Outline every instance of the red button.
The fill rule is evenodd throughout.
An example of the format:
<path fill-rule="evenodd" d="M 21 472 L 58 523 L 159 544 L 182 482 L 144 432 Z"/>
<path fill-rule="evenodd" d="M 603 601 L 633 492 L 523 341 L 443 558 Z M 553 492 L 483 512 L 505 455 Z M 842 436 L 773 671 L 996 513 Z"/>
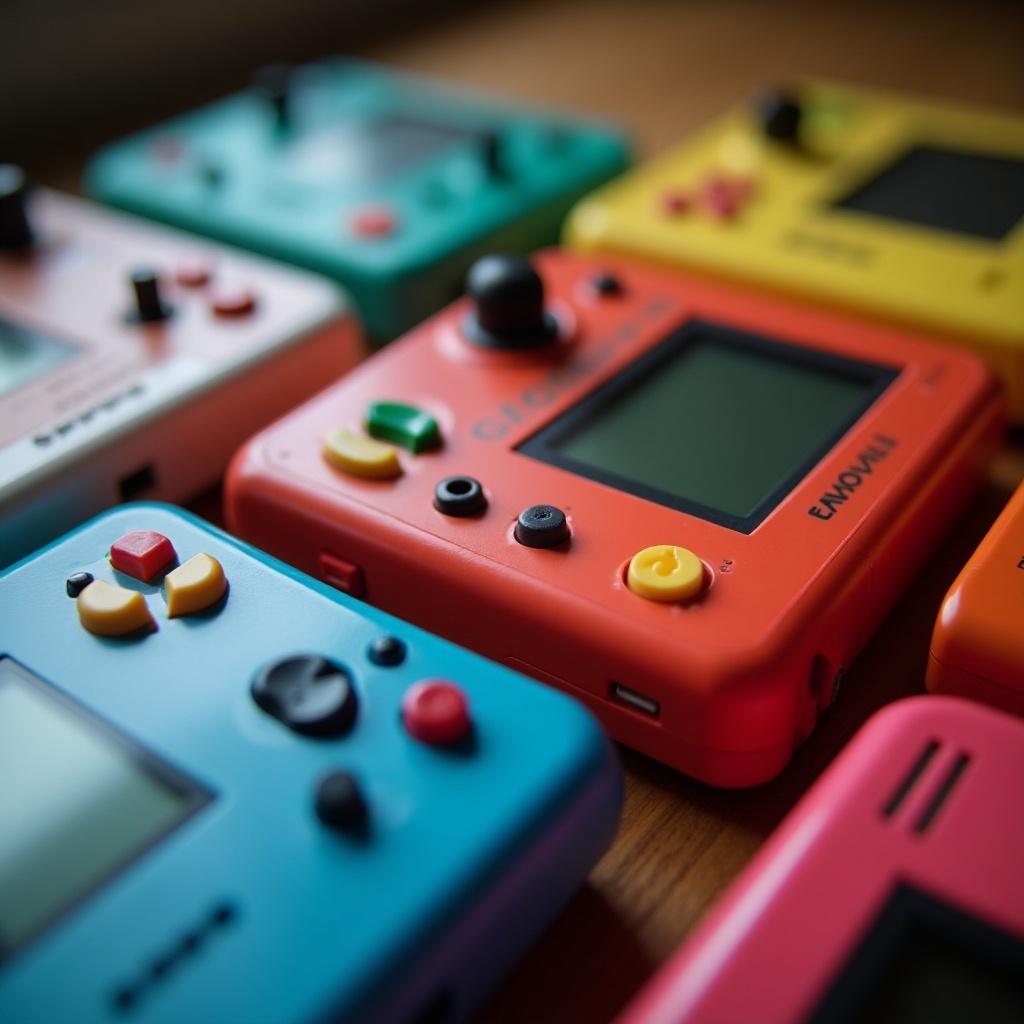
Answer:
<path fill-rule="evenodd" d="M 329 585 L 357 598 L 361 598 L 365 592 L 365 583 L 362 567 L 323 551 L 318 558 L 318 567 L 321 578 Z"/>
<path fill-rule="evenodd" d="M 245 316 L 251 314 L 256 308 L 256 299 L 253 293 L 245 288 L 221 291 L 211 299 L 211 308 L 217 316 L 228 318 Z"/>
<path fill-rule="evenodd" d="M 393 234 L 397 226 L 397 217 L 390 208 L 382 206 L 362 207 L 354 213 L 350 220 L 350 226 L 353 233 L 358 237 L 383 237 Z"/>
<path fill-rule="evenodd" d="M 688 193 L 676 190 L 664 194 L 661 198 L 661 207 L 664 213 L 673 216 L 686 212 L 692 205 L 692 198 Z"/>
<path fill-rule="evenodd" d="M 148 582 L 176 559 L 176 552 L 170 540 L 162 534 L 153 531 L 141 530 L 128 533 L 111 545 L 109 558 L 111 566 L 116 570 L 143 581 Z"/>
<path fill-rule="evenodd" d="M 201 288 L 206 286 L 214 275 L 210 264 L 200 259 L 196 259 L 180 265 L 175 272 L 175 280 L 180 286 L 188 288 Z"/>
<path fill-rule="evenodd" d="M 438 680 L 425 680 L 415 684 L 407 690 L 402 699 L 402 717 L 405 728 L 414 738 L 426 744 L 437 746 L 451 745 L 465 737 L 472 728 L 467 699 L 461 690 L 453 684 Z"/>

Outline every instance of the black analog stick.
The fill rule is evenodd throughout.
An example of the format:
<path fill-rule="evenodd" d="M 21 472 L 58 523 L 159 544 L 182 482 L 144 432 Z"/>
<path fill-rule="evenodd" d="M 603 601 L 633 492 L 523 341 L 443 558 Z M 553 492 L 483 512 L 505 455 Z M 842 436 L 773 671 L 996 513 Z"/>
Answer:
<path fill-rule="evenodd" d="M 19 166 L 11 164 L 0 164 L 0 250 L 15 250 L 29 247 L 33 241 L 33 232 L 28 218 L 26 201 L 28 190 L 26 176 Z"/>
<path fill-rule="evenodd" d="M 129 320 L 140 323 L 157 323 L 168 319 L 173 311 L 171 306 L 162 300 L 159 277 L 154 270 L 143 268 L 133 272 L 130 277 L 134 298 L 134 307 L 127 316 Z"/>
<path fill-rule="evenodd" d="M 781 90 L 766 93 L 759 97 L 757 104 L 757 113 L 763 133 L 767 137 L 775 141 L 798 144 L 802 118 L 802 106 L 794 94 Z"/>
<path fill-rule="evenodd" d="M 498 349 L 528 349 L 551 343 L 557 338 L 557 322 L 545 308 L 543 281 L 527 259 L 508 255 L 489 255 L 477 260 L 468 273 L 466 290 L 474 306 L 463 326 L 466 334 L 472 342 L 483 347 Z"/>

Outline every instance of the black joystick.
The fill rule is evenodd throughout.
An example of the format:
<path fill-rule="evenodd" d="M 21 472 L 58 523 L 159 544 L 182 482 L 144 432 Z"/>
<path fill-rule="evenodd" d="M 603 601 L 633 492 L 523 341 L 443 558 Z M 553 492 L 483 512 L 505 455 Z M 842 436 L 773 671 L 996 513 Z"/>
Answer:
<path fill-rule="evenodd" d="M 772 140 L 794 145 L 798 145 L 803 112 L 800 102 L 794 94 L 781 90 L 776 90 L 760 96 L 757 103 L 757 112 L 764 135 Z"/>
<path fill-rule="evenodd" d="M 0 250 L 14 250 L 28 248 L 33 242 L 33 232 L 28 218 L 26 201 L 28 190 L 26 176 L 19 166 L 11 164 L 0 164 Z"/>
<path fill-rule="evenodd" d="M 468 272 L 466 290 L 474 306 L 463 322 L 463 331 L 472 342 L 482 347 L 496 349 L 528 349 L 550 344 L 558 338 L 558 324 L 553 315 L 545 309 L 543 281 L 527 259 L 508 255 L 489 255 L 477 260 Z"/>
<path fill-rule="evenodd" d="M 496 131 L 488 131 L 481 136 L 480 146 L 481 160 L 487 177 L 494 180 L 499 181 L 508 177 L 508 170 L 505 158 L 506 152 L 502 134 Z"/>
<path fill-rule="evenodd" d="M 131 273 L 131 280 L 135 301 L 135 307 L 129 314 L 129 320 L 142 323 L 155 323 L 164 321 L 172 315 L 173 308 L 161 299 L 159 278 L 153 270 L 141 269 Z"/>
<path fill-rule="evenodd" d="M 272 112 L 274 125 L 278 131 L 285 132 L 291 127 L 292 117 L 292 67 L 285 64 L 273 64 L 260 69 L 254 77 L 253 83 L 256 90 L 264 99 Z"/>

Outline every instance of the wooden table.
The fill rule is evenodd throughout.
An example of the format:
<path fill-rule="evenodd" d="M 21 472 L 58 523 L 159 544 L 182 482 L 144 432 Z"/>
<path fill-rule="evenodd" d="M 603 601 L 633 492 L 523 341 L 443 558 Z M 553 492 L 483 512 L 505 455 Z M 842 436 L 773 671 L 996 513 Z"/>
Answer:
<path fill-rule="evenodd" d="M 447 15 L 429 28 L 404 35 L 398 22 L 387 42 L 361 49 L 362 55 L 512 97 L 609 116 L 629 128 L 640 155 L 653 154 L 764 84 L 784 83 L 793 74 L 816 75 L 1024 110 L 1024 7 L 978 2 L 954 6 L 920 2 L 839 4 L 723 2 L 521 0 Z M 842 697 L 778 780 L 745 793 L 711 790 L 624 749 L 628 801 L 618 839 L 577 896 L 482 1011 L 481 1021 L 584 1023 L 609 1020 L 687 934 L 817 775 L 873 710 L 896 698 L 920 691 L 934 615 L 952 579 L 1024 474 L 1024 448 L 1007 446 L 993 466 L 988 484 L 847 676 Z M 73 188 L 81 161 L 66 158 L 49 177 L 52 183 Z M 219 519 L 218 498 L 209 496 L 194 506 L 201 514 Z M 323 38 L 323 52 L 345 52 L 346 40 Z"/>
<path fill-rule="evenodd" d="M 804 73 L 1024 110 L 1024 8 L 980 3 L 956 6 L 928 3 L 839 5 L 742 2 L 557 2 L 481 6 L 406 38 L 395 38 L 366 51 L 368 56 L 486 90 L 609 116 L 629 127 L 641 155 L 655 153 L 758 87 Z M 839 702 L 777 781 L 747 792 L 724 792 L 699 785 L 631 751 L 622 750 L 628 798 L 618 838 L 581 891 L 483 1010 L 482 1021 L 579 1022 L 606 1021 L 618 1010 L 693 927 L 817 775 L 874 710 L 898 697 L 921 691 L 931 627 L 944 592 L 1024 473 L 1024 448 L 1008 446 L 994 465 L 989 483 L 849 673 Z"/>

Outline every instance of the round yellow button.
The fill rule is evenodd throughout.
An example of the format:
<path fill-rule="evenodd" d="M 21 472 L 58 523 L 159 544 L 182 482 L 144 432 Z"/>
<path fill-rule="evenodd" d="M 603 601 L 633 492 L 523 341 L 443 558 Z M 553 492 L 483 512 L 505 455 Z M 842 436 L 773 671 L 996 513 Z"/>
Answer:
<path fill-rule="evenodd" d="M 370 438 L 358 435 L 342 427 L 330 432 L 324 440 L 323 455 L 330 464 L 350 475 L 370 479 L 393 479 L 402 474 L 402 468 L 395 450 L 392 446 Z"/>
<path fill-rule="evenodd" d="M 648 600 L 667 602 L 683 601 L 697 596 L 704 587 L 704 566 L 694 553 L 685 548 L 673 545 L 656 545 L 644 549 L 634 555 L 629 564 L 627 575 L 627 585 L 632 592 Z"/>

